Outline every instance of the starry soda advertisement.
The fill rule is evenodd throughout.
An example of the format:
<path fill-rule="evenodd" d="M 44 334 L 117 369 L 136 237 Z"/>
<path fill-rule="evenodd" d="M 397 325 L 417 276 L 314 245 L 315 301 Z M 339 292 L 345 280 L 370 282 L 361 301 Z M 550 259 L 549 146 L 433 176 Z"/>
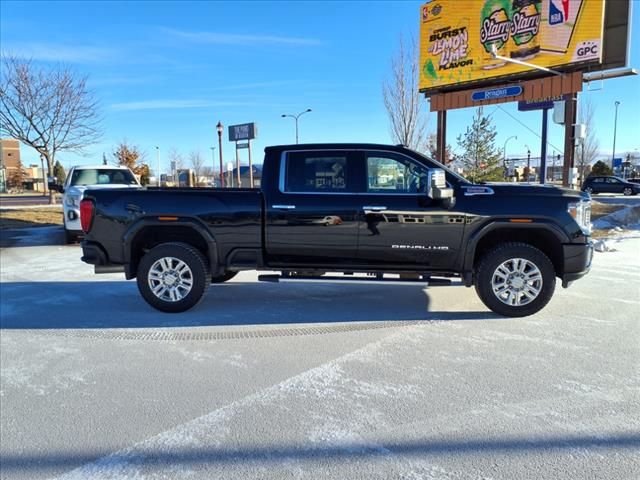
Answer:
<path fill-rule="evenodd" d="M 526 78 L 528 73 L 538 72 L 529 66 L 513 63 L 505 59 L 510 59 L 549 68 L 560 69 L 601 63 L 604 7 L 605 0 L 430 0 L 421 6 L 420 51 L 420 91 L 427 92 L 461 84 L 476 86 L 501 77 Z"/>

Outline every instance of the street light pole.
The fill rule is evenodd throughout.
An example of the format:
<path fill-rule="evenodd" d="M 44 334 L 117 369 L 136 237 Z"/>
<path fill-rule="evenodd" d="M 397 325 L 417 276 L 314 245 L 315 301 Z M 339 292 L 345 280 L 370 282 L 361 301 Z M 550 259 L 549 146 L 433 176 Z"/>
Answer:
<path fill-rule="evenodd" d="M 220 168 L 220 184 L 221 188 L 225 188 L 225 183 L 223 165 L 222 141 L 223 124 L 219 121 L 216 126 L 218 137 L 219 160 Z"/>
<path fill-rule="evenodd" d="M 527 149 L 527 175 L 526 182 L 529 183 L 530 181 L 530 163 L 531 153 L 530 148 L 529 146 L 525 144 L 525 146 Z"/>
<path fill-rule="evenodd" d="M 281 117 L 286 118 L 284 117 L 289 117 L 294 118 L 295 122 L 296 142 L 297 145 L 299 142 L 299 138 L 298 121 L 299 117 L 306 113 L 313 111 L 310 109 L 308 109 L 302 112 L 301 112 L 296 115 L 290 114 L 282 114 Z"/>
<path fill-rule="evenodd" d="M 503 148 L 503 166 L 505 170 L 505 179 L 506 177 L 506 172 L 507 168 L 506 163 L 506 148 L 508 141 L 512 139 L 516 139 L 517 141 L 517 136 L 511 136 L 505 140 Z"/>
<path fill-rule="evenodd" d="M 617 122 L 617 118 L 618 106 L 619 106 L 621 102 L 619 101 L 615 101 L 614 106 L 615 104 L 615 109 L 614 130 L 613 143 L 612 164 L 612 169 L 614 168 L 615 152 L 616 144 Z"/>
<path fill-rule="evenodd" d="M 212 187 L 216 188 L 215 187 L 215 167 L 216 169 L 215 160 L 215 146 L 211 146 L 210 148 L 212 152 L 212 176 L 213 180 L 212 183 Z"/>
<path fill-rule="evenodd" d="M 160 177 L 160 159 L 159 146 L 156 146 L 157 158 L 157 186 L 159 187 L 161 186 Z"/>

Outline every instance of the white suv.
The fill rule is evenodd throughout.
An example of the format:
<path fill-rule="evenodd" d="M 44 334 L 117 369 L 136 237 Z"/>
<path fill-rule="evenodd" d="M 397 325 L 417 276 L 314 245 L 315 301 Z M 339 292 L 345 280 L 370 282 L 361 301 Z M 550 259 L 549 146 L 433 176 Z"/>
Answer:
<path fill-rule="evenodd" d="M 100 166 L 75 166 L 70 169 L 61 193 L 64 193 L 63 200 L 65 239 L 66 243 L 73 243 L 81 232 L 79 205 L 85 190 L 90 189 L 119 188 L 142 188 L 129 168 L 121 166 L 98 165 Z"/>

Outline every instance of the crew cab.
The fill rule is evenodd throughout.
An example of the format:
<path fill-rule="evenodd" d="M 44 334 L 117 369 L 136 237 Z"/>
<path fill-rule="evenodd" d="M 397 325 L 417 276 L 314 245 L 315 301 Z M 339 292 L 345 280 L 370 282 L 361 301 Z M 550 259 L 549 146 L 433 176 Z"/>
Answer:
<path fill-rule="evenodd" d="M 266 147 L 260 189 L 167 188 L 87 190 L 79 207 L 84 234 L 82 261 L 94 265 L 97 273 L 123 271 L 126 279 L 136 279 L 141 296 L 153 307 L 166 312 L 182 312 L 198 304 L 209 284 L 228 281 L 240 270 L 270 270 L 278 273 L 260 275 L 258 280 L 284 282 L 384 282 L 388 284 L 455 285 L 474 286 L 485 306 L 501 315 L 517 317 L 534 314 L 550 301 L 558 278 L 564 287 L 589 272 L 593 250 L 590 238 L 590 195 L 559 187 L 504 184 L 474 184 L 430 158 L 402 146 L 367 144 L 309 144 Z"/>

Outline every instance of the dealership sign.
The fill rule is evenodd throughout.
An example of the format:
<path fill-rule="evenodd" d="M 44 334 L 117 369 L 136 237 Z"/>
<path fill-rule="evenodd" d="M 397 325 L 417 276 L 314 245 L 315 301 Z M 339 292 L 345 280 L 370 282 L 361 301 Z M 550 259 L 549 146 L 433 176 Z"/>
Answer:
<path fill-rule="evenodd" d="M 499 88 L 477 91 L 472 93 L 472 101 L 478 101 L 489 100 L 517 96 L 521 94 L 523 90 L 521 86 L 511 86 L 509 87 Z"/>
<path fill-rule="evenodd" d="M 485 84 L 489 81 L 497 79 L 524 79 L 537 70 L 531 65 L 565 71 L 580 65 L 599 64 L 602 59 L 603 20 L 605 4 L 603 0 L 431 0 L 421 6 L 420 53 L 420 90 L 426 92 L 461 85 Z"/>
<path fill-rule="evenodd" d="M 249 123 L 243 124 L 229 126 L 229 141 L 237 141 L 250 140 L 256 138 L 257 134 L 257 128 L 255 123 Z"/>

